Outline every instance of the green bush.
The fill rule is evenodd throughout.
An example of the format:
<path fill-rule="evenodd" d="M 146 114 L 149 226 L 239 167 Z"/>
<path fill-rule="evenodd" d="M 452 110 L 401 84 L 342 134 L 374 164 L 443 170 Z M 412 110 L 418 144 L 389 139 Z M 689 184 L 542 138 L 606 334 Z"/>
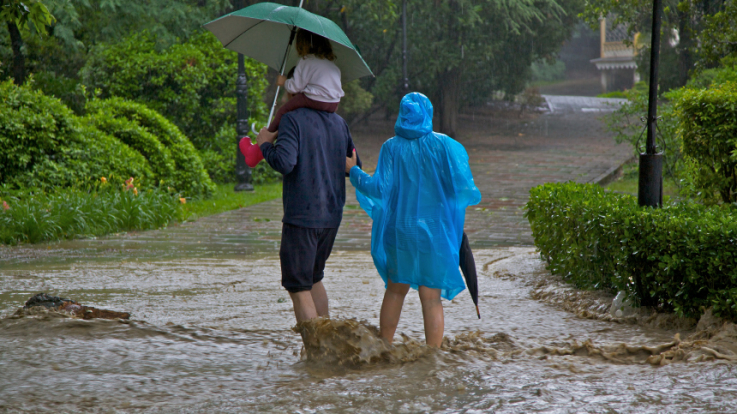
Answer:
<path fill-rule="evenodd" d="M 236 143 L 236 132 L 234 127 L 223 126 L 215 137 L 211 149 L 200 150 L 200 155 L 207 171 L 212 180 L 217 183 L 230 183 L 236 181 L 235 172 L 235 167 L 237 146 Z M 277 181 L 281 180 L 282 175 L 274 170 L 265 161 L 261 161 L 256 167 L 252 169 L 252 183 L 258 185 Z M 237 156 L 243 156 L 239 152 Z"/>
<path fill-rule="evenodd" d="M 627 142 L 631 144 L 635 156 L 645 152 L 646 139 L 645 122 L 648 110 L 648 88 L 644 82 L 639 82 L 632 89 L 622 92 L 629 101 L 612 113 L 604 117 L 606 128 L 615 134 L 615 139 L 618 143 Z M 671 102 L 678 97 L 680 90 L 675 90 L 666 94 L 664 99 L 660 100 L 657 111 L 658 116 L 656 141 L 657 149 L 664 153 L 664 177 L 678 180 L 683 177 L 684 166 L 682 162 L 681 139 L 677 131 L 678 121 Z"/>
<path fill-rule="evenodd" d="M 737 320 L 737 211 L 727 204 L 709 207 L 693 202 L 669 205 L 659 209 L 638 206 L 635 197 L 607 192 L 598 186 L 572 183 L 541 185 L 532 189 L 525 213 L 530 222 L 535 242 L 551 272 L 562 276 L 579 287 L 612 290 L 624 290 L 641 304 L 674 311 L 680 315 L 698 317 L 707 307 L 712 307 L 717 315 Z"/>
<path fill-rule="evenodd" d="M 18 187 L 30 187 L 47 188 L 57 186 L 66 186 L 98 179 L 102 176 L 118 175 L 128 177 L 132 176 L 144 179 L 153 178 L 149 164 L 141 155 L 123 143 L 85 123 L 58 100 L 26 87 L 18 87 L 9 81 L 0 83 L 0 183 Z"/>
<path fill-rule="evenodd" d="M 34 243 L 46 241 L 105 235 L 112 232 L 153 229 L 165 226 L 176 217 L 179 210 L 176 198 L 167 192 L 156 189 L 142 190 L 125 189 L 122 185 L 108 183 L 94 185 L 85 189 L 75 188 L 57 189 L 52 192 L 32 191 L 17 191 L 12 195 L 2 194 L 2 200 L 7 204 L 8 209 L 0 208 L 0 244 Z"/>
<path fill-rule="evenodd" d="M 237 54 L 222 47 L 218 40 L 209 32 L 202 32 L 191 37 L 187 42 L 174 45 L 162 51 L 156 50 L 156 43 L 154 34 L 144 32 L 131 36 L 114 45 L 101 45 L 94 49 L 80 75 L 88 90 L 98 90 L 103 98 L 115 96 L 143 103 L 163 115 L 177 126 L 194 144 L 198 149 L 209 149 L 209 142 L 223 124 L 235 125 L 236 111 L 235 85 L 237 73 Z M 267 66 L 246 58 L 246 73 L 248 80 L 248 107 L 253 121 L 264 121 L 267 113 L 262 97 L 267 84 L 265 77 Z"/>
<path fill-rule="evenodd" d="M 691 162 L 691 173 L 695 187 L 700 191 L 704 201 L 711 203 L 721 201 L 725 203 L 737 203 L 737 82 L 727 82 L 707 89 L 695 90 L 685 90 L 676 102 L 676 112 L 680 122 L 679 129 L 683 142 L 683 153 Z"/>
<path fill-rule="evenodd" d="M 358 80 L 355 80 L 342 85 L 346 96 L 341 99 L 338 112 L 343 117 L 349 122 L 357 116 L 367 111 L 371 107 L 373 100 L 373 95 L 361 87 Z"/>
<path fill-rule="evenodd" d="M 167 147 L 162 144 L 156 136 L 138 124 L 121 117 L 116 117 L 110 106 L 111 102 L 94 100 L 88 103 L 87 108 L 88 113 L 86 120 L 96 128 L 112 136 L 134 149 L 144 156 L 149 163 L 157 179 L 172 183 L 176 166 Z"/>
<path fill-rule="evenodd" d="M 207 174 L 200 156 L 188 138 L 174 125 L 162 116 L 144 105 L 118 98 L 112 98 L 104 101 L 91 101 L 87 107 L 92 117 L 96 120 L 102 117 L 108 117 L 112 119 L 123 119 L 130 126 L 137 125 L 155 137 L 165 150 L 162 154 L 169 154 L 173 163 L 173 171 L 167 176 L 170 181 L 167 183 L 189 196 L 210 195 L 214 190 L 214 185 Z M 161 178 L 167 180 L 163 174 Z"/>

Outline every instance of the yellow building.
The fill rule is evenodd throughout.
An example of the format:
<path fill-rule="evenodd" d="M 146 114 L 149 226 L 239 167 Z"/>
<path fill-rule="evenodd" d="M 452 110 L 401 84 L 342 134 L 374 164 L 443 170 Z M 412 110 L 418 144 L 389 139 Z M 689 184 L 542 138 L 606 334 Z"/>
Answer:
<path fill-rule="evenodd" d="M 639 34 L 632 36 L 627 35 L 627 28 L 622 25 L 612 28 L 613 18 L 607 19 L 600 19 L 600 57 L 592 60 L 600 74 L 602 92 L 607 92 L 632 88 L 634 84 L 640 80 L 637 70 L 636 58 L 637 54 L 636 42 Z M 629 45 L 624 42 L 628 41 Z"/>

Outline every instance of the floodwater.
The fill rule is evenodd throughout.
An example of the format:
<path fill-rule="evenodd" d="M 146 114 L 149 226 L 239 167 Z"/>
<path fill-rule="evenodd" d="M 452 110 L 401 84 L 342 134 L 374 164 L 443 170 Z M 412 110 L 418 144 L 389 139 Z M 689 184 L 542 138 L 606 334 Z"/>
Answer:
<path fill-rule="evenodd" d="M 648 348 L 672 342 L 675 334 L 685 337 L 689 332 L 581 318 L 531 297 L 530 277 L 546 273 L 543 265 L 529 247 L 475 251 L 480 280 L 480 321 L 466 291 L 451 302 L 444 302 L 447 341 L 440 351 L 424 348 L 420 303 L 415 291 L 408 294 L 394 349 L 373 338 L 384 288 L 368 252 L 336 251 L 330 259 L 325 280 L 333 320 L 300 327 L 307 339 L 308 350 L 294 327 L 294 318 L 287 293 L 281 288 L 278 255 L 262 253 L 242 258 L 108 256 L 107 260 L 66 261 L 37 263 L 7 262 L 0 269 L 0 412 L 151 412 L 436 413 L 530 413 L 671 413 L 694 412 L 725 413 L 737 412 L 737 367 L 725 361 L 681 362 L 656 367 L 646 362 Z M 31 296 L 39 291 L 62 296 L 94 307 L 131 312 L 131 321 L 81 320 L 53 314 L 18 317 L 12 315 Z M 617 353 L 623 343 L 629 351 Z"/>

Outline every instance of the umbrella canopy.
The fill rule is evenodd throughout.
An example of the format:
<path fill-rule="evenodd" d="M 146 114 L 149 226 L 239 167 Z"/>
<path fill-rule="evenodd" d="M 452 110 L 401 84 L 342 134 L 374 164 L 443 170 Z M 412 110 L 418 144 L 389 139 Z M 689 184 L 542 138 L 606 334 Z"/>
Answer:
<path fill-rule="evenodd" d="M 476 307 L 478 317 L 480 320 L 480 313 L 478 307 L 478 284 L 476 267 L 474 258 L 470 246 L 466 233 L 464 232 L 462 237 L 462 241 L 460 251 L 460 267 L 465 280 L 469 292 Z"/>
<path fill-rule="evenodd" d="M 294 41 L 290 46 L 290 38 L 294 27 L 304 29 L 329 39 L 336 57 L 335 64 L 340 68 L 343 83 L 348 81 L 373 74 L 356 48 L 341 29 L 332 21 L 298 7 L 293 7 L 267 2 L 250 6 L 223 16 L 204 25 L 209 30 L 218 38 L 225 47 L 266 64 L 278 71 L 296 66 L 299 58 Z M 282 69 L 286 49 L 290 47 L 286 63 Z"/>

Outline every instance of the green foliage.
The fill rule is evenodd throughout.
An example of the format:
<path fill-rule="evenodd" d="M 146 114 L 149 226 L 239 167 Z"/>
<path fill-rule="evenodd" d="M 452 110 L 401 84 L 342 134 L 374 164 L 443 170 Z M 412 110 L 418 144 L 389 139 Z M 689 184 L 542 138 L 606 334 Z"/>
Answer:
<path fill-rule="evenodd" d="M 236 156 L 242 156 L 237 148 L 236 133 L 235 127 L 229 126 L 223 126 L 213 140 L 210 149 L 200 150 L 200 156 L 211 179 L 217 183 L 228 183 L 235 180 L 235 168 Z M 282 175 L 274 170 L 265 161 L 261 161 L 256 167 L 252 169 L 252 184 L 263 184 L 282 180 Z"/>
<path fill-rule="evenodd" d="M 676 114 L 680 122 L 679 131 L 683 140 L 683 152 L 692 164 L 690 171 L 694 181 L 694 186 L 700 191 L 704 201 L 712 203 L 720 201 L 727 203 L 737 203 L 737 82 L 728 82 L 707 89 L 697 90 L 685 90 L 676 102 Z"/>
<path fill-rule="evenodd" d="M 612 290 L 623 290 L 641 304 L 675 312 L 680 315 L 697 317 L 707 308 L 713 306 L 716 315 L 737 320 L 737 305 L 734 293 L 737 287 L 737 211 L 727 205 L 707 207 L 693 202 L 669 205 L 659 209 L 638 206 L 636 197 L 608 192 L 597 186 L 572 183 L 557 183 L 532 188 L 525 213 L 530 222 L 535 242 L 552 273 L 557 274 L 579 287 Z"/>
<path fill-rule="evenodd" d="M 176 217 L 178 210 L 176 198 L 169 193 L 155 189 L 136 191 L 124 189 L 123 185 L 99 184 L 85 188 L 68 188 L 50 192 L 28 191 L 16 192 L 12 195 L 0 194 L 8 209 L 0 208 L 0 244 L 34 243 L 83 237 L 99 236 L 113 232 L 124 231 L 154 229 L 165 226 Z"/>
<path fill-rule="evenodd" d="M 625 92 L 621 91 L 612 91 L 610 92 L 609 92 L 597 95 L 597 97 L 602 98 L 616 98 L 625 99 L 627 98 L 627 94 Z"/>
<path fill-rule="evenodd" d="M 167 154 L 171 157 L 171 164 L 165 158 L 161 163 L 168 168 L 170 164 L 174 167 L 172 172 L 166 170 L 160 177 L 170 185 L 188 195 L 208 195 L 214 190 L 214 186 L 205 169 L 197 151 L 187 137 L 174 125 L 162 116 L 144 105 L 118 98 L 112 98 L 104 101 L 95 100 L 88 103 L 89 117 L 95 122 L 103 124 L 113 120 L 124 122 L 124 128 L 130 129 L 132 135 L 125 134 L 121 128 L 109 133 L 124 137 L 129 141 L 134 134 L 139 140 L 144 139 L 143 146 L 157 149 L 160 154 L 150 154 L 146 149 L 144 153 L 153 165 L 158 165 L 149 156 L 163 156 Z M 157 139 L 159 146 L 154 142 L 150 142 L 150 137 L 145 133 L 140 133 L 136 127 L 138 126 Z"/>
<path fill-rule="evenodd" d="M 113 107 L 115 103 L 111 100 L 94 100 L 87 103 L 88 114 L 86 120 L 96 128 L 114 137 L 143 155 L 150 165 L 156 179 L 171 183 L 174 178 L 174 172 L 176 168 L 169 149 L 161 143 L 158 137 L 136 122 L 132 122 L 122 117 L 116 117 Z"/>
<path fill-rule="evenodd" d="M 719 85 L 726 82 L 737 82 L 737 56 L 732 56 L 722 59 L 719 67 L 707 69 L 700 72 L 690 79 L 686 86 L 691 89 L 704 89 L 714 85 Z"/>
<path fill-rule="evenodd" d="M 710 9 L 708 14 L 704 18 L 704 27 L 699 36 L 700 41 L 698 50 L 706 63 L 713 64 L 728 56 L 737 57 L 737 31 L 734 30 L 737 25 L 737 2 L 733 1 L 722 1 L 718 6 Z"/>
<path fill-rule="evenodd" d="M 355 80 L 342 85 L 345 95 L 340 102 L 339 109 L 339 113 L 349 122 L 357 116 L 365 112 L 370 108 L 373 101 L 373 95 L 362 88 L 358 80 Z"/>
<path fill-rule="evenodd" d="M 208 149 L 212 138 L 224 124 L 234 125 L 236 116 L 235 84 L 237 71 L 237 54 L 224 48 L 210 32 L 200 32 L 184 43 L 174 45 L 160 52 L 156 47 L 156 36 L 149 32 L 141 32 L 112 45 L 104 44 L 96 48 L 80 73 L 84 83 L 89 90 L 99 90 L 103 98 L 115 96 L 143 103 L 160 113 L 176 125 L 200 149 Z M 265 76 L 266 66 L 246 58 L 246 72 L 248 79 L 248 107 L 253 121 L 264 121 L 266 116 L 266 106 L 262 99 L 266 83 Z"/>
<path fill-rule="evenodd" d="M 615 139 L 618 143 L 626 142 L 631 143 L 635 157 L 645 152 L 646 139 L 645 122 L 648 110 L 648 92 L 647 85 L 643 82 L 639 82 L 630 90 L 623 92 L 629 101 L 615 111 L 604 118 L 607 129 L 615 134 Z M 681 178 L 685 167 L 682 163 L 681 144 L 680 136 L 677 132 L 677 120 L 670 100 L 678 98 L 679 91 L 674 91 L 666 95 L 666 99 L 661 99 L 657 111 L 658 117 L 656 143 L 658 151 L 664 152 L 664 176 L 668 178 Z"/>
<path fill-rule="evenodd" d="M 146 180 L 154 177 L 149 164 L 141 155 L 123 143 L 85 123 L 77 117 L 57 99 L 46 96 L 27 87 L 19 87 L 7 81 L 0 83 L 0 182 L 15 187 L 31 187 L 48 188 L 54 186 L 64 186 L 96 180 L 102 176 L 116 175 L 128 177 L 133 176 Z"/>
<path fill-rule="evenodd" d="M 552 64 L 545 61 L 539 61 L 533 62 L 530 69 L 531 71 L 531 81 L 536 82 L 550 82 L 564 79 L 566 67 L 564 62 L 558 59 Z"/>
<path fill-rule="evenodd" d="M 54 18 L 41 0 L 0 0 L 0 23 L 4 25 L 7 23 L 13 23 L 21 30 L 27 30 L 32 26 L 39 34 L 46 34 L 47 26 L 54 22 Z"/>

